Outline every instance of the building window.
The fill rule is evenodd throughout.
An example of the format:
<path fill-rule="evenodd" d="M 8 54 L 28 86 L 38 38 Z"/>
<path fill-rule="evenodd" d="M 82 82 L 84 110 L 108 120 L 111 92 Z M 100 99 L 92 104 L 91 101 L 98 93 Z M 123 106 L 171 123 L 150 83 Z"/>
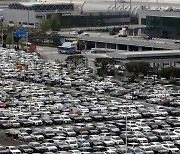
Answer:
<path fill-rule="evenodd" d="M 146 25 L 146 18 L 142 18 L 141 21 L 141 25 Z"/>

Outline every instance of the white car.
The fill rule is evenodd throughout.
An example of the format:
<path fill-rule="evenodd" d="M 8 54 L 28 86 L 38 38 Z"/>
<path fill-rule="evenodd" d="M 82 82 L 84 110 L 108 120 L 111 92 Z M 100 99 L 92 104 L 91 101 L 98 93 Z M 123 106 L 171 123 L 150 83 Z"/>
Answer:
<path fill-rule="evenodd" d="M 29 121 L 33 123 L 34 125 L 38 126 L 39 125 L 43 125 L 43 122 L 37 117 L 29 117 L 28 120 Z"/>
<path fill-rule="evenodd" d="M 64 123 L 70 123 L 72 120 L 66 115 L 62 115 L 60 116 Z"/>
<path fill-rule="evenodd" d="M 180 152 L 178 148 L 174 145 L 169 144 L 171 145 L 167 144 L 163 144 L 162 146 L 166 149 L 170 151 L 172 154 L 175 153 L 179 153 Z"/>
<path fill-rule="evenodd" d="M 119 144 L 123 145 L 124 143 L 124 141 L 118 136 L 112 136 L 111 138 L 115 143 L 115 144 L 119 145 Z"/>
<path fill-rule="evenodd" d="M 137 96 L 133 96 L 129 94 L 125 95 L 124 94 L 124 98 L 130 100 L 136 100 L 137 98 Z"/>
<path fill-rule="evenodd" d="M 113 140 L 109 137 L 104 137 L 100 139 L 101 141 L 105 143 L 105 145 L 110 146 L 116 145 L 115 144 L 114 140 Z"/>
<path fill-rule="evenodd" d="M 76 140 L 66 140 L 66 144 L 67 142 L 69 146 L 71 149 L 77 149 L 78 147 Z"/>
<path fill-rule="evenodd" d="M 178 129 L 176 129 L 172 132 L 175 133 L 179 138 L 180 136 L 180 130 Z"/>
<path fill-rule="evenodd" d="M 21 154 L 21 151 L 17 148 L 14 146 L 7 146 L 6 149 L 7 149 L 11 152 L 9 153 L 16 154 Z"/>
<path fill-rule="evenodd" d="M 52 152 L 56 152 L 58 150 L 56 146 L 52 143 L 42 143 L 42 145 L 46 147 L 48 150 L 48 151 Z"/>
<path fill-rule="evenodd" d="M 147 124 L 143 123 L 138 123 L 137 121 L 136 125 L 141 129 L 144 131 L 151 131 L 151 129 Z"/>
<path fill-rule="evenodd" d="M 77 31 L 73 31 L 71 32 L 69 33 L 73 35 L 78 35 L 78 32 Z"/>
<path fill-rule="evenodd" d="M 30 134 L 32 138 L 33 138 L 37 141 L 41 141 L 44 140 L 44 136 L 39 132 L 34 132 L 36 131 L 33 132 Z"/>

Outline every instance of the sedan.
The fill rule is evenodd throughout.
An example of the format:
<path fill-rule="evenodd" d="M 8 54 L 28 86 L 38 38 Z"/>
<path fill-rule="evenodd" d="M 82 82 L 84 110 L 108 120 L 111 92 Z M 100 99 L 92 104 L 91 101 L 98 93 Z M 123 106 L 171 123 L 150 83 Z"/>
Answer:
<path fill-rule="evenodd" d="M 52 152 L 56 152 L 58 150 L 56 146 L 54 145 L 56 144 L 50 143 L 42 143 L 42 145 L 46 147 L 48 150 L 48 151 Z"/>
<path fill-rule="evenodd" d="M 18 149 L 22 151 L 21 152 L 30 154 L 34 152 L 33 151 L 28 145 L 20 145 L 19 144 Z"/>

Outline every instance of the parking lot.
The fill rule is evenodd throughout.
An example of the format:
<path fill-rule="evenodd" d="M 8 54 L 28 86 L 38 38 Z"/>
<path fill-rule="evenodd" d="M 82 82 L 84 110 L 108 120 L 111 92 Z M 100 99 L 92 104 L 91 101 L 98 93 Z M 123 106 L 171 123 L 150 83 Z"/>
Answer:
<path fill-rule="evenodd" d="M 179 98 L 180 94 L 178 87 L 175 89 L 169 83 L 165 84 L 161 84 L 155 77 L 148 77 L 139 82 L 133 83 L 127 83 L 125 80 L 119 81 L 110 76 L 104 78 L 93 75 L 93 71 L 91 67 L 70 70 L 65 62 L 56 63 L 54 58 L 62 57 L 61 62 L 67 56 L 63 55 L 51 56 L 55 54 L 55 50 L 51 52 L 47 47 L 45 52 L 43 48 L 39 49 L 39 53 L 44 52 L 47 56 L 45 60 L 37 53 L 27 53 L 23 51 L 15 51 L 11 49 L 4 49 L 0 48 L 0 111 L 0 130 L 0 153 L 49 153 L 66 154 L 70 153 L 79 154 L 126 154 L 158 154 L 162 153 L 167 154 L 173 153 L 180 154 L 180 114 L 179 110 L 180 102 Z M 155 79 L 157 84 L 153 84 Z"/>

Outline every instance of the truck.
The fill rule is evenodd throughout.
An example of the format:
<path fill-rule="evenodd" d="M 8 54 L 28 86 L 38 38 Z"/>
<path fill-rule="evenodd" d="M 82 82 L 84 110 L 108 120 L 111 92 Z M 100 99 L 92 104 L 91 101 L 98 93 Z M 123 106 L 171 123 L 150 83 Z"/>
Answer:
<path fill-rule="evenodd" d="M 118 36 L 121 37 L 126 37 L 127 35 L 127 29 L 125 28 L 123 28 L 119 31 Z"/>

